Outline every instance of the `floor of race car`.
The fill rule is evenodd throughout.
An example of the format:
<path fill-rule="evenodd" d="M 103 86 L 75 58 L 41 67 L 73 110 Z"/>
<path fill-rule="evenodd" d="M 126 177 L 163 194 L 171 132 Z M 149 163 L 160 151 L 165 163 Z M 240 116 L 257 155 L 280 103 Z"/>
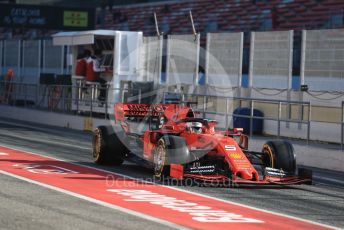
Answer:
<path fill-rule="evenodd" d="M 122 229 L 138 229 L 145 225 L 152 229 L 162 229 L 161 224 L 146 220 L 127 214 L 78 199 L 13 178 L 4 175 L 0 175 L 1 184 L 0 209 L 1 216 L 0 221 L 0 228 L 13 229 L 77 229 L 92 229 L 96 228 L 111 229 L 115 226 Z M 343 179 L 344 173 L 318 169 L 314 169 L 314 179 L 315 185 L 277 186 L 260 186 L 246 185 L 239 188 L 217 187 L 207 185 L 201 186 L 178 186 L 178 188 L 190 191 L 271 211 L 285 214 L 338 227 L 344 228 L 344 184 Z M 91 145 L 91 135 L 86 133 L 45 126 L 34 127 L 28 123 L 15 124 L 10 121 L 0 121 L 0 145 L 19 148 L 47 156 L 55 157 L 66 161 L 104 169 L 142 179 L 152 180 L 151 172 L 139 166 L 128 163 L 117 168 L 93 165 L 90 157 Z M 256 149 L 260 148 L 257 144 Z"/>

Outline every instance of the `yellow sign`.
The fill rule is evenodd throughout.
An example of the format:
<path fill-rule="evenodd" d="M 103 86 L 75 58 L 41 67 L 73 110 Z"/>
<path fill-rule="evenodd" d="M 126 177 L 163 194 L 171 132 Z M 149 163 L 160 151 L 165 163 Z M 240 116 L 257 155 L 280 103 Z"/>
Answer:
<path fill-rule="evenodd" d="M 229 156 L 234 159 L 241 159 L 242 157 L 241 153 L 230 153 L 230 155 Z"/>
<path fill-rule="evenodd" d="M 64 11 L 64 15 L 63 24 L 64 26 L 77 27 L 87 27 L 88 23 L 88 12 L 82 11 Z"/>
<path fill-rule="evenodd" d="M 85 117 L 84 120 L 84 131 L 93 131 L 93 119 L 90 117 Z"/>

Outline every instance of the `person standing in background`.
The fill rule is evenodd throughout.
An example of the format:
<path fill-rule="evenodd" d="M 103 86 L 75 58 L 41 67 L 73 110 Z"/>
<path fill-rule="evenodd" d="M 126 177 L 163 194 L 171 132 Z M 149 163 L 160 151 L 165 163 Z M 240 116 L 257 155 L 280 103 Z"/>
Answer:
<path fill-rule="evenodd" d="M 9 68 L 5 76 L 5 88 L 4 95 L 2 99 L 2 102 L 7 104 L 11 101 L 12 87 L 12 80 L 14 76 L 14 72 L 12 68 Z"/>
<path fill-rule="evenodd" d="M 90 82 L 96 82 L 100 83 L 101 87 L 100 92 L 98 99 L 98 100 L 103 101 L 105 100 L 106 92 L 106 81 L 100 77 L 100 73 L 103 72 L 105 72 L 106 69 L 100 67 L 100 62 L 102 55 L 102 51 L 98 49 L 94 51 L 94 56 L 90 56 L 87 60 L 86 76 L 86 80 Z"/>
<path fill-rule="evenodd" d="M 79 76 L 86 77 L 87 65 L 87 60 L 91 55 L 91 51 L 87 49 L 85 50 L 84 50 L 83 54 L 79 54 L 77 58 L 76 68 L 75 71 L 75 75 Z"/>

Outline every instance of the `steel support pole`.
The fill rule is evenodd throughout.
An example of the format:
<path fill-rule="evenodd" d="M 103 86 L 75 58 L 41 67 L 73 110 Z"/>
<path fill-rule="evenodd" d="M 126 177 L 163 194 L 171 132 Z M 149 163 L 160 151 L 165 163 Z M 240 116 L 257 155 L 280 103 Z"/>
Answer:
<path fill-rule="evenodd" d="M 228 120 L 228 113 L 229 101 L 228 100 L 230 99 L 226 98 L 226 101 L 225 106 L 226 106 L 225 111 L 225 130 L 228 130 L 228 125 L 229 127 Z"/>
<path fill-rule="evenodd" d="M 343 148 L 344 142 L 343 144 L 344 140 L 344 129 L 343 131 L 344 127 L 344 101 L 342 101 L 342 106 L 341 111 L 342 109 L 341 113 L 342 111 L 341 118 L 341 149 L 343 152 Z"/>
<path fill-rule="evenodd" d="M 252 137 L 253 133 L 253 124 L 254 108 L 254 102 L 252 99 L 250 102 L 250 137 Z"/>
<path fill-rule="evenodd" d="M 207 117 L 206 116 L 205 111 L 206 113 L 206 109 L 207 97 L 206 96 L 203 96 L 203 118 Z"/>
<path fill-rule="evenodd" d="M 311 103 L 309 103 L 308 106 L 309 110 L 308 108 L 308 116 L 307 127 L 308 125 L 307 130 L 307 144 L 309 144 L 310 137 L 310 133 L 311 117 Z"/>
<path fill-rule="evenodd" d="M 281 124 L 280 126 L 281 120 L 281 102 L 279 102 L 278 107 L 278 139 L 280 136 L 280 130 L 281 132 L 280 128 Z"/>

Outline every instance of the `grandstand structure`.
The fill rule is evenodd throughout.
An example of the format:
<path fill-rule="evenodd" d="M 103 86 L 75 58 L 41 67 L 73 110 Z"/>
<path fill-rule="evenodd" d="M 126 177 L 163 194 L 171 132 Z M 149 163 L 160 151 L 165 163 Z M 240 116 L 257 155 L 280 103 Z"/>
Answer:
<path fill-rule="evenodd" d="M 190 9 L 194 15 L 196 30 L 203 33 L 212 32 L 234 32 L 239 31 L 243 32 L 256 31 L 291 30 L 316 29 L 343 28 L 343 19 L 344 1 L 332 0 L 228 0 L 187 0 L 185 1 L 174 1 L 146 4 L 141 4 L 122 6 L 115 6 L 111 9 L 102 10 L 100 7 L 97 12 L 98 23 L 97 28 L 118 29 L 125 28 L 132 31 L 142 31 L 146 35 L 153 35 L 155 32 L 153 13 L 156 12 L 160 23 L 162 31 L 166 34 L 182 34 L 191 31 L 189 20 L 187 16 Z"/>
<path fill-rule="evenodd" d="M 213 32 L 237 32 L 287 30 L 292 30 L 299 31 L 305 29 L 318 29 L 343 28 L 344 13 L 344 1 L 332 0 L 219 0 L 212 1 L 210 0 L 175 0 L 173 1 L 130 1 L 131 4 L 125 4 L 121 1 L 108 1 L 112 4 L 103 4 L 101 0 L 98 3 L 96 21 L 96 27 L 99 29 L 111 29 L 120 30 L 141 31 L 146 35 L 155 35 L 155 30 L 153 12 L 157 13 L 161 29 L 164 34 L 184 34 L 190 32 L 191 29 L 187 13 L 191 10 L 195 19 L 195 24 L 197 31 L 202 33 Z M 0 39 L 17 38 L 40 38 L 47 37 L 58 31 L 20 28 L 0 28 Z M 56 6 L 58 1 L 52 1 Z M 136 4 L 132 4 L 134 2 L 141 2 Z M 297 37 L 300 33 L 295 33 Z"/>

